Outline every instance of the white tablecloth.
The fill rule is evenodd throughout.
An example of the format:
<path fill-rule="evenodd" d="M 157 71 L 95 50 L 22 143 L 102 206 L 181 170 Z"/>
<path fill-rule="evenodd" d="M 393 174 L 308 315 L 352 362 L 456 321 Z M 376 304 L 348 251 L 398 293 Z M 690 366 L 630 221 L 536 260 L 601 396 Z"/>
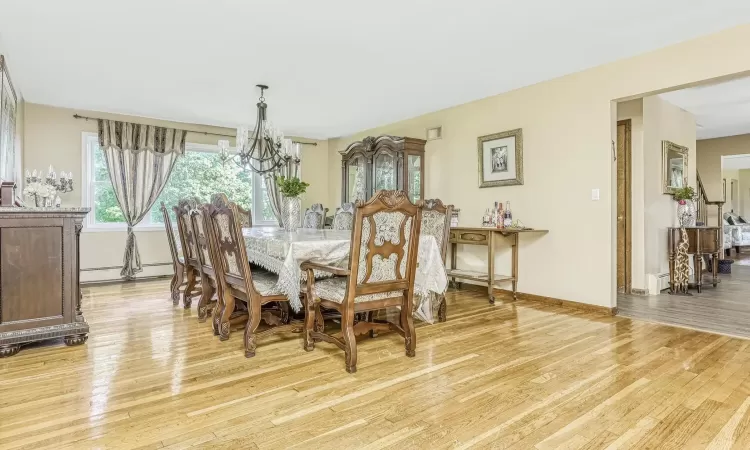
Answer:
<path fill-rule="evenodd" d="M 305 277 L 300 268 L 301 263 L 308 260 L 321 264 L 347 267 L 350 249 L 351 231 L 300 229 L 296 232 L 290 233 L 275 227 L 254 227 L 243 229 L 249 261 L 279 275 L 278 287 L 288 298 L 293 309 L 298 312 L 303 307 L 299 299 L 300 283 Z M 422 235 L 420 239 L 417 270 L 415 281 L 415 301 L 419 301 L 416 314 L 423 320 L 433 322 L 432 308 L 425 299 L 429 299 L 429 292 L 440 294 L 444 293 L 447 287 L 447 276 L 436 240 L 431 236 Z M 328 276 L 322 272 L 320 276 Z"/>

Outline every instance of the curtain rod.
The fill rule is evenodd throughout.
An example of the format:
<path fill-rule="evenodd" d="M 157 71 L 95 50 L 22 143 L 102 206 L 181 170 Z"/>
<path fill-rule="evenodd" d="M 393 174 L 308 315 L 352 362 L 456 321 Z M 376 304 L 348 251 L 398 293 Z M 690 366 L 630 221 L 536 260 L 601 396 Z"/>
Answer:
<path fill-rule="evenodd" d="M 210 132 L 189 130 L 185 130 L 190 133 L 216 136 L 223 137 L 235 138 L 236 136 Z M 78 114 L 74 114 L 73 117 L 76 119 L 83 119 L 87 121 L 90 120 L 100 120 L 99 118 L 95 118 L 84 116 Z M 318 144 L 314 142 L 305 142 L 297 141 L 293 140 L 292 142 L 297 144 L 317 146 Z"/>

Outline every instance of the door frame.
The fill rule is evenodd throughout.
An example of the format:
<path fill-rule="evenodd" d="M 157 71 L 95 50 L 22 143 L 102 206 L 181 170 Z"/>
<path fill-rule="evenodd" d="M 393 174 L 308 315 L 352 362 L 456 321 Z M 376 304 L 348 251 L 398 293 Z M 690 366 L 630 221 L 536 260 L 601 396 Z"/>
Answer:
<path fill-rule="evenodd" d="M 619 223 L 617 227 L 617 264 L 619 265 L 621 260 L 624 259 L 624 293 L 629 294 L 632 290 L 632 184 L 632 123 L 631 119 L 617 120 L 617 128 L 623 125 L 625 129 L 624 146 L 621 154 L 618 141 L 617 145 L 616 143 L 618 164 L 617 187 L 618 192 L 616 209 L 618 219 L 621 213 L 624 215 L 624 239 L 622 242 L 619 235 L 620 231 Z M 619 196 L 620 184 L 624 182 L 624 205 L 620 205 Z M 621 180 L 619 174 L 619 167 L 620 163 L 624 164 L 624 174 Z M 620 292 L 619 267 L 617 267 L 618 276 L 617 279 L 617 291 Z M 621 252 L 625 254 L 621 258 Z"/>

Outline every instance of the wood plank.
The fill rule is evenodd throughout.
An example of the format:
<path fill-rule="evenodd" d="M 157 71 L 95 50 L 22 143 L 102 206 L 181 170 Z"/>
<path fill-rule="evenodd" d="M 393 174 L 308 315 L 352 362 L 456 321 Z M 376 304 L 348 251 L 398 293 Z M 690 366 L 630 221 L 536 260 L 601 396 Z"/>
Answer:
<path fill-rule="evenodd" d="M 299 334 L 281 333 L 261 339 L 255 358 L 244 358 L 241 333 L 222 343 L 212 335 L 209 324 L 196 322 L 196 312 L 172 306 L 166 280 L 85 288 L 83 302 L 93 332 L 87 346 L 65 348 L 62 344 L 30 346 L 13 358 L 0 360 L 0 449 L 157 448 L 461 448 L 707 448 L 746 448 L 750 440 L 750 344 L 746 341 L 524 299 L 488 306 L 485 294 L 469 290 L 447 292 L 448 322 L 418 326 L 416 357 L 405 358 L 403 340 L 393 332 L 359 340 L 358 373 L 345 373 L 343 352 L 332 346 L 320 343 L 312 353 L 303 351 Z"/>

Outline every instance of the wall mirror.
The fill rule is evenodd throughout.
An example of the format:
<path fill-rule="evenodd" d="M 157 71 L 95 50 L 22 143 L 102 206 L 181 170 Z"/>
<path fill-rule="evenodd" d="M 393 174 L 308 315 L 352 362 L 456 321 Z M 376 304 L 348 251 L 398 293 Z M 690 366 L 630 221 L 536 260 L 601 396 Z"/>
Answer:
<path fill-rule="evenodd" d="M 668 194 L 674 194 L 676 190 L 688 186 L 688 181 L 687 177 L 688 171 L 688 148 L 669 141 L 662 141 L 663 151 L 663 193 Z"/>
<path fill-rule="evenodd" d="M 17 101 L 16 94 L 9 76 L 4 56 L 0 54 L 0 179 L 18 181 L 16 175 L 16 145 L 15 141 L 16 125 L 16 115 Z"/>

